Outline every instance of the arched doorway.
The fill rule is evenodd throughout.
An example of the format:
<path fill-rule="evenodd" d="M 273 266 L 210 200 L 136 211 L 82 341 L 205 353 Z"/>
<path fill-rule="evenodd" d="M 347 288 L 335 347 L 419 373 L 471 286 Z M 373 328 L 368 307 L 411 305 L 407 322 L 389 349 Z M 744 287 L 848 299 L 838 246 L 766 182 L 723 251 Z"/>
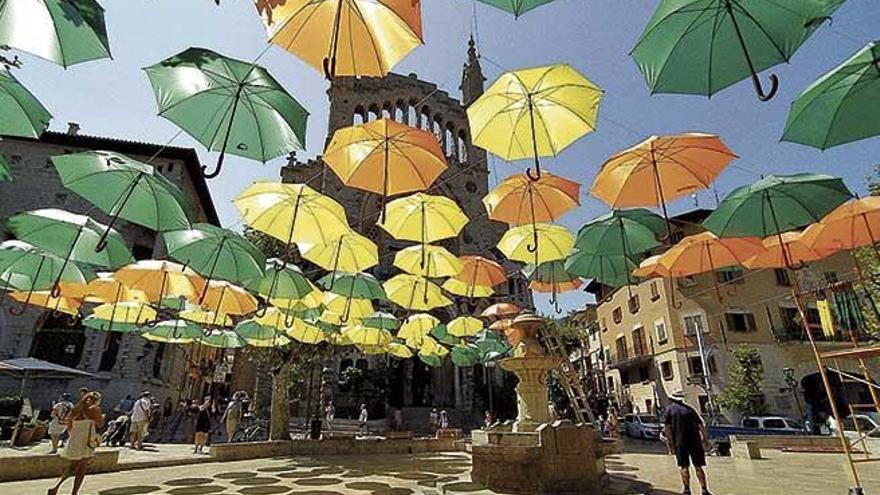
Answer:
<path fill-rule="evenodd" d="M 820 374 L 816 372 L 803 378 L 801 382 L 806 409 L 805 414 L 816 424 L 821 424 L 827 421 L 827 418 L 832 417 L 831 405 Z M 841 416 L 845 417 L 850 414 L 849 404 L 867 404 L 872 402 L 869 388 L 865 384 L 850 380 L 844 383 L 838 373 L 826 369 L 830 386 L 835 399 L 835 403 Z M 863 380 L 863 375 L 855 372 L 850 374 Z"/>

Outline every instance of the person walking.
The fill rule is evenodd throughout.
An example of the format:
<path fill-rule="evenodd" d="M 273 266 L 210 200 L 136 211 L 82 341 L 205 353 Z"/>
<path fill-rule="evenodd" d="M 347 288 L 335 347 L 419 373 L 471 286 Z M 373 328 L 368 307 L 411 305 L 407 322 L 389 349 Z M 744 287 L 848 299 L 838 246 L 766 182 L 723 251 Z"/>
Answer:
<path fill-rule="evenodd" d="M 121 400 L 118 406 L 122 413 L 129 414 L 132 410 L 135 401 L 134 401 L 133 397 L 129 394 L 125 398 Z"/>
<path fill-rule="evenodd" d="M 194 453 L 197 454 L 205 453 L 203 449 L 207 445 L 211 428 L 211 412 L 212 400 L 210 396 L 206 396 L 201 404 L 196 407 L 196 412 L 194 442 Z"/>
<path fill-rule="evenodd" d="M 704 468 L 706 464 L 703 444 L 707 439 L 705 425 L 697 410 L 685 403 L 685 393 L 679 389 L 670 394 L 671 405 L 666 409 L 664 416 L 664 430 L 668 452 L 675 455 L 683 486 L 682 495 L 691 495 L 689 466 L 693 464 L 703 495 L 711 495 L 708 489 Z"/>
<path fill-rule="evenodd" d="M 327 426 L 327 431 L 330 432 L 332 431 L 332 424 L 335 418 L 335 407 L 332 401 L 330 401 L 325 408 L 324 415 Z"/>
<path fill-rule="evenodd" d="M 436 408 L 433 408 L 430 413 L 428 418 L 429 426 L 432 435 L 436 433 L 438 427 L 439 421 L 439 416 Z"/>
<path fill-rule="evenodd" d="M 57 453 L 59 446 L 63 446 L 61 438 L 63 434 L 67 431 L 67 423 L 68 417 L 74 405 L 70 402 L 70 393 L 63 393 L 52 409 L 50 414 L 51 418 L 48 428 L 48 433 L 50 437 L 51 447 L 50 455 Z"/>
<path fill-rule="evenodd" d="M 131 448 L 139 450 L 143 450 L 143 443 L 148 433 L 148 426 L 150 422 L 152 411 L 151 393 L 148 391 L 144 391 L 140 395 L 138 400 L 133 404 L 130 416 L 131 425 L 130 438 Z"/>
<path fill-rule="evenodd" d="M 606 423 L 607 437 L 614 439 L 618 437 L 619 425 L 619 420 L 617 411 L 615 408 L 611 408 L 608 414 L 608 417 Z"/>
<path fill-rule="evenodd" d="M 446 410 L 442 410 L 440 413 L 439 418 L 439 429 L 444 430 L 448 429 L 449 428 L 449 424 L 448 415 Z"/>
<path fill-rule="evenodd" d="M 232 443 L 234 436 L 237 431 L 243 415 L 242 392 L 239 391 L 234 393 L 219 421 L 225 425 L 227 439 L 227 443 Z"/>
<path fill-rule="evenodd" d="M 359 419 L 358 417 L 359 433 L 360 435 L 365 436 L 367 433 L 367 423 L 369 416 L 366 404 L 361 404 L 360 408 Z"/>
<path fill-rule="evenodd" d="M 97 392 L 88 392 L 80 399 L 67 416 L 67 426 L 70 436 L 67 444 L 61 456 L 70 461 L 70 464 L 53 487 L 49 488 L 46 495 L 57 495 L 58 491 L 63 483 L 72 476 L 75 478 L 71 495 L 78 495 L 84 481 L 88 466 L 94 456 L 95 449 L 100 445 L 101 438 L 96 431 L 104 424 L 104 416 L 100 408 L 101 394 Z"/>

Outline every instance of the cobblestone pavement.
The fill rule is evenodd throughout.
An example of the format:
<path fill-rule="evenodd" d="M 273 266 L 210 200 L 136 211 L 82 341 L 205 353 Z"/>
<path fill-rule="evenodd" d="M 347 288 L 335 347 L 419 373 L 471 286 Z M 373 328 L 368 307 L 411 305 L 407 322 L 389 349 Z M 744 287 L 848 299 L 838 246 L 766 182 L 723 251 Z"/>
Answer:
<path fill-rule="evenodd" d="M 358 495 L 463 494 L 488 495 L 493 493 L 469 480 L 470 459 L 466 453 L 449 453 L 418 456 L 377 456 L 268 459 L 222 463 L 210 463 L 172 468 L 159 468 L 94 475 L 87 478 L 82 495 Z M 849 483 L 841 456 L 831 454 L 786 454 L 769 452 L 767 460 L 755 461 L 736 460 L 729 458 L 710 458 L 708 471 L 714 495 L 821 495 L 844 494 Z M 642 448 L 643 453 L 629 453 L 609 458 L 608 464 L 615 477 L 607 493 L 615 495 L 650 493 L 664 495 L 680 493 L 678 475 L 671 458 L 654 452 L 652 448 Z M 44 495 L 50 480 L 0 483 L 0 492 L 4 495 Z M 864 469 L 866 494 L 880 494 L 880 469 Z M 69 483 L 60 493 L 69 493 Z"/>

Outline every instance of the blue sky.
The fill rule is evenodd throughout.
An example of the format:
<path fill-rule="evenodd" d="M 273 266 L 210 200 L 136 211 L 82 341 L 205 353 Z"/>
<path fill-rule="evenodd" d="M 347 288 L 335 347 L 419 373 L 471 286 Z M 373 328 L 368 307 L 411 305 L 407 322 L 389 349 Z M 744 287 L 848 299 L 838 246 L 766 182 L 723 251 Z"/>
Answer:
<path fill-rule="evenodd" d="M 605 90 L 597 131 L 583 138 L 555 159 L 543 161 L 547 169 L 583 183 L 582 206 L 561 221 L 573 230 L 608 209 L 586 192 L 599 166 L 610 155 L 653 134 L 695 131 L 717 133 L 742 157 L 717 180 L 717 193 L 722 196 L 734 187 L 755 180 L 760 173 L 819 172 L 842 176 L 853 190 L 864 191 L 864 178 L 880 160 L 880 137 L 823 152 L 779 141 L 790 102 L 810 83 L 870 41 L 879 38 L 880 8 L 875 0 L 849 0 L 797 53 L 790 64 L 771 69 L 781 78 L 779 95 L 768 104 L 757 101 L 747 80 L 709 99 L 692 96 L 651 95 L 629 53 L 659 1 L 655 0 L 558 0 L 515 21 L 513 17 L 477 3 L 478 39 L 489 83 L 504 70 L 560 62 L 571 64 Z M 24 54 L 25 67 L 16 74 L 54 114 L 53 129 L 64 130 L 68 121 L 80 122 L 84 133 L 164 143 L 177 134 L 177 127 L 156 115 L 155 100 L 142 68 L 194 45 L 209 48 L 235 58 L 254 60 L 266 47 L 266 33 L 250 0 L 224 0 L 218 9 L 212 0 L 100 0 L 106 11 L 113 59 L 77 65 L 67 70 Z M 456 95 L 468 36 L 473 32 L 473 0 L 423 0 L 425 44 L 395 69 L 398 73 L 414 72 Z M 311 113 L 305 157 L 319 154 L 325 138 L 328 106 L 325 82 L 320 74 L 280 48 L 272 46 L 260 61 Z M 230 202 L 251 180 L 278 179 L 283 158 L 264 164 L 228 156 L 222 175 L 209 183 L 224 225 L 239 224 L 239 217 Z M 197 148 L 204 163 L 216 162 L 216 154 L 206 152 L 185 134 L 172 144 Z M 561 296 L 562 307 L 573 310 L 588 299 L 580 292 Z M 520 170 L 495 158 L 493 182 Z M 672 213 L 692 209 L 695 202 L 687 198 L 671 205 Z M 712 190 L 698 195 L 700 207 L 715 206 Z M 538 297 L 539 309 L 547 310 L 546 298 Z"/>

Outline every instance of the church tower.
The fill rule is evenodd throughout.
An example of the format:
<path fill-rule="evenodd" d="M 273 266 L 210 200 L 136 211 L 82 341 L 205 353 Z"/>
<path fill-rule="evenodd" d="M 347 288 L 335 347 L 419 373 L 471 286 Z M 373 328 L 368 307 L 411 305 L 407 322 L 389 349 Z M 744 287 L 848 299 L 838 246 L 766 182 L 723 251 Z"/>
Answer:
<path fill-rule="evenodd" d="M 475 43 L 472 35 L 468 42 L 468 62 L 464 64 L 460 89 L 462 93 L 462 105 L 466 107 L 470 106 L 473 102 L 483 94 L 484 90 L 484 84 L 486 80 L 483 75 Z"/>

